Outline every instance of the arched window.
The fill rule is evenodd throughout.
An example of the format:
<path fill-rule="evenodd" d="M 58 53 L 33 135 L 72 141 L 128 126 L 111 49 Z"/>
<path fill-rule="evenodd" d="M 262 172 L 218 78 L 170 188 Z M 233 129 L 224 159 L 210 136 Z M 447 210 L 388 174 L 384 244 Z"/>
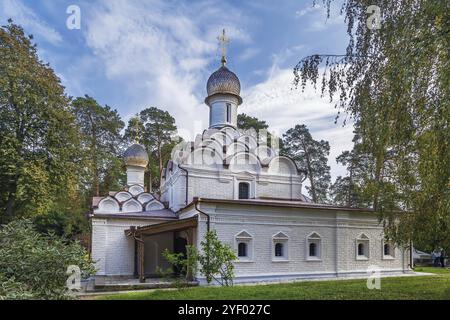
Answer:
<path fill-rule="evenodd" d="M 241 182 L 240 184 L 239 182 L 239 199 L 249 199 L 249 183 L 245 182 Z"/>
<path fill-rule="evenodd" d="M 364 244 L 363 243 L 359 243 L 358 246 L 358 254 L 359 256 L 363 256 L 365 252 L 364 248 Z"/>
<path fill-rule="evenodd" d="M 244 230 L 241 231 L 241 232 L 236 235 L 235 236 L 235 246 L 239 260 L 239 261 L 244 262 L 252 262 L 253 254 L 253 238 L 251 234 Z"/>
<path fill-rule="evenodd" d="M 356 259 L 359 260 L 368 260 L 369 258 L 370 251 L 369 242 L 369 238 L 364 234 L 360 234 L 358 238 L 356 240 Z"/>
<path fill-rule="evenodd" d="M 309 246 L 309 256 L 311 257 L 315 257 L 317 253 L 317 244 L 315 243 L 310 243 Z"/>
<path fill-rule="evenodd" d="M 313 261 L 321 261 L 322 257 L 321 255 L 322 251 L 321 246 L 321 236 L 316 232 L 312 232 L 307 236 L 306 247 L 306 260 Z"/>
<path fill-rule="evenodd" d="M 272 256 L 272 260 L 275 261 L 287 261 L 288 259 L 288 243 L 289 237 L 283 232 L 281 231 L 272 236 L 273 243 Z"/>
<path fill-rule="evenodd" d="M 276 243 L 275 246 L 275 256 L 278 257 L 282 257 L 283 255 L 283 244 L 281 243 Z"/>
<path fill-rule="evenodd" d="M 230 103 L 226 103 L 227 118 L 227 122 L 230 123 L 231 123 L 231 105 Z"/>
<path fill-rule="evenodd" d="M 239 242 L 238 245 L 238 257 L 247 257 L 247 243 L 243 242 Z"/>
<path fill-rule="evenodd" d="M 383 252 L 382 258 L 385 259 L 391 259 L 395 258 L 395 251 L 394 246 L 390 243 L 385 243 L 384 241 L 382 242 L 383 246 L 382 248 Z"/>
<path fill-rule="evenodd" d="M 389 244 L 384 244 L 384 255 L 390 255 L 390 248 Z"/>

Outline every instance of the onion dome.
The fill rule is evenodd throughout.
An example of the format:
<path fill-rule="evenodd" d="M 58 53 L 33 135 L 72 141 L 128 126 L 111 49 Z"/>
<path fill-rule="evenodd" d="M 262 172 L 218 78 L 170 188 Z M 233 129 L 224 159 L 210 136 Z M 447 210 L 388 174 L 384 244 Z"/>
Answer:
<path fill-rule="evenodd" d="M 241 87 L 239 79 L 236 74 L 231 71 L 223 64 L 218 70 L 211 74 L 207 82 L 207 92 L 208 96 L 207 99 L 212 96 L 218 94 L 230 94 L 236 96 L 238 99 L 240 105 L 242 103 L 242 99 L 240 96 L 240 91 Z"/>
<path fill-rule="evenodd" d="M 149 161 L 148 155 L 145 149 L 142 145 L 138 144 L 133 144 L 125 151 L 124 156 L 124 161 L 127 166 L 131 166 L 146 167 Z"/>

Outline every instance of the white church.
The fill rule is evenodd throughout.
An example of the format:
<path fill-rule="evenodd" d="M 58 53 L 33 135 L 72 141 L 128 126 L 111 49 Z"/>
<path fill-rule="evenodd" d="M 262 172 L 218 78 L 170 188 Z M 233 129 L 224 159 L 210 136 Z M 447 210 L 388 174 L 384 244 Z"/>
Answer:
<path fill-rule="evenodd" d="M 233 248 L 238 258 L 235 262 L 235 282 L 264 282 L 314 278 L 331 278 L 367 276 L 368 267 L 375 266 L 384 274 L 406 273 L 410 270 L 410 255 L 408 251 L 385 242 L 382 225 L 373 211 L 366 209 L 350 208 L 314 203 L 302 193 L 302 185 L 307 173 L 288 157 L 279 155 L 276 146 L 268 146 L 265 133 L 241 132 L 237 129 L 237 112 L 243 101 L 240 95 L 240 82 L 236 74 L 228 69 L 223 54 L 221 67 L 208 78 L 205 103 L 209 108 L 209 126 L 191 142 L 176 149 L 166 166 L 160 188 L 160 196 L 146 192 L 144 185 L 144 175 L 149 157 L 143 146 L 134 144 L 125 151 L 124 160 L 127 170 L 127 184 L 123 190 L 93 199 L 91 251 L 97 270 L 97 278 L 136 278 L 143 282 L 158 275 L 157 269 L 170 267 L 161 254 L 166 249 L 176 252 L 184 252 L 187 244 L 200 248 L 200 243 L 208 230 L 216 230 L 219 239 Z M 194 276 L 200 284 L 206 284 L 205 277 L 200 273 Z"/>

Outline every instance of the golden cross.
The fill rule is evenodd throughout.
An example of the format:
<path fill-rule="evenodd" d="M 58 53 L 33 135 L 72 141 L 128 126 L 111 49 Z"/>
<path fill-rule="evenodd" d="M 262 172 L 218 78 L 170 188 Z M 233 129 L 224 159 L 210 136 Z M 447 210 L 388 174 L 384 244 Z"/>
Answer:
<path fill-rule="evenodd" d="M 217 39 L 221 42 L 222 58 L 221 60 L 222 66 L 225 66 L 226 62 L 227 62 L 226 57 L 226 52 L 227 48 L 226 47 L 230 40 L 228 37 L 226 37 L 225 29 L 223 29 L 222 35 L 218 36 Z"/>

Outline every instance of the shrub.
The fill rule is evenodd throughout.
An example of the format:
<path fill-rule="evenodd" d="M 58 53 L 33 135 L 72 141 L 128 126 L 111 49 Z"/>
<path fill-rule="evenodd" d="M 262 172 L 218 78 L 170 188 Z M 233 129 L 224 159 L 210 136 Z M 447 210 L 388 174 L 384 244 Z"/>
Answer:
<path fill-rule="evenodd" d="M 229 286 L 233 285 L 234 273 L 234 268 L 233 261 L 237 259 L 235 252 L 230 246 L 221 242 L 218 238 L 215 230 L 207 232 L 205 239 L 201 242 L 202 252 L 199 256 L 199 261 L 201 266 L 200 270 L 205 276 L 208 283 L 211 283 L 213 279 L 222 286 Z"/>
<path fill-rule="evenodd" d="M 23 292 L 22 298 L 45 299 L 66 299 L 71 297 L 70 292 L 65 285 L 68 278 L 66 271 L 71 264 L 79 267 L 84 278 L 96 273 L 93 264 L 84 248 L 77 242 L 70 242 L 53 234 L 44 235 L 36 231 L 31 221 L 24 219 L 11 222 L 0 229 L 0 275 L 9 282 L 11 287 L 19 293 Z M 27 292 L 31 293 L 32 297 L 27 296 Z"/>
<path fill-rule="evenodd" d="M 32 299 L 34 294 L 28 290 L 27 286 L 22 283 L 15 281 L 14 277 L 8 279 L 2 274 L 0 274 L 0 300 L 19 300 Z"/>

